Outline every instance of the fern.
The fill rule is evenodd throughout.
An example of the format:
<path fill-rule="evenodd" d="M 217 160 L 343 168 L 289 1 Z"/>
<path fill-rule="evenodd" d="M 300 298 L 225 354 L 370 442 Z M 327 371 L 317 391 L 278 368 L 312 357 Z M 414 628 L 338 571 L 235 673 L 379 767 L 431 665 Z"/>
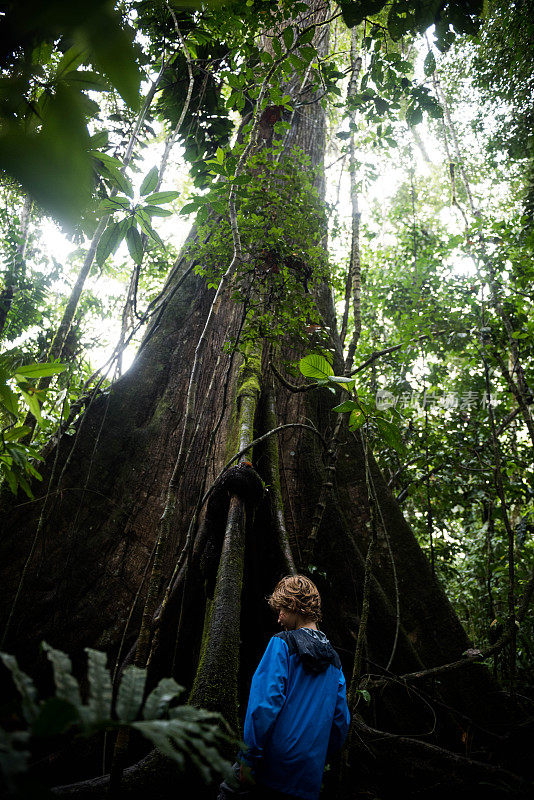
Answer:
<path fill-rule="evenodd" d="M 145 703 L 143 711 L 143 719 L 148 720 L 159 719 L 167 710 L 171 702 L 183 693 L 183 687 L 179 686 L 172 678 L 163 678 L 149 695 Z"/>
<path fill-rule="evenodd" d="M 4 653 L 0 653 L 0 658 L 6 667 L 11 673 L 13 681 L 21 697 L 21 707 L 24 718 L 28 724 L 32 724 L 37 716 L 38 712 L 37 702 L 37 690 L 33 681 L 28 675 L 21 670 L 14 656 Z"/>
<path fill-rule="evenodd" d="M 112 680 L 109 671 L 106 666 L 107 658 L 104 653 L 88 648 L 85 649 L 88 659 L 88 675 L 90 691 L 86 718 L 87 722 L 94 722 L 104 719 L 110 719 L 112 715 Z"/>
<path fill-rule="evenodd" d="M 72 673 L 72 664 L 70 658 L 63 652 L 53 648 L 44 641 L 41 646 L 45 651 L 48 658 L 52 663 L 56 688 L 56 696 L 60 699 L 67 701 L 78 710 L 81 708 L 81 702 L 80 691 L 78 682 Z"/>
<path fill-rule="evenodd" d="M 116 705 L 116 711 L 119 721 L 128 723 L 133 721 L 137 716 L 142 705 L 146 680 L 146 670 L 132 665 L 125 669 L 119 688 Z"/>
<path fill-rule="evenodd" d="M 0 652 L 0 658 L 10 672 L 21 701 L 21 713 L 29 728 L 12 732 L 0 728 L 0 770 L 7 788 L 12 790 L 14 778 L 27 772 L 30 754 L 31 737 L 55 736 L 73 729 L 87 736 L 103 731 L 116 731 L 120 728 L 129 727 L 140 732 L 164 755 L 173 760 L 182 771 L 189 761 L 206 782 L 212 777 L 226 774 L 230 765 L 221 755 L 220 750 L 228 741 L 236 741 L 221 729 L 227 725 L 220 715 L 187 705 L 171 706 L 185 690 L 171 678 L 163 678 L 143 702 L 147 675 L 146 669 L 130 666 L 123 673 L 114 709 L 112 682 L 105 653 L 87 648 L 89 694 L 87 703 L 82 702 L 79 684 L 72 672 L 71 658 L 44 642 L 42 646 L 52 665 L 56 690 L 54 696 L 40 701 L 33 680 L 21 670 L 14 656 Z M 143 720 L 136 719 L 142 714 Z"/>

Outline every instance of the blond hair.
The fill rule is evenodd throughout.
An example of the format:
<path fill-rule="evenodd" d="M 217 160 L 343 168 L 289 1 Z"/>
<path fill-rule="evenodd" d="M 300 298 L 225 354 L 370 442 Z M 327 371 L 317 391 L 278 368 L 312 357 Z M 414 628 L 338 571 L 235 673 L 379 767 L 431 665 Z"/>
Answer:
<path fill-rule="evenodd" d="M 268 599 L 269 606 L 274 610 L 278 611 L 283 608 L 300 615 L 305 619 L 317 622 L 321 620 L 321 598 L 316 586 L 310 579 L 303 575 L 291 575 L 281 579 Z"/>

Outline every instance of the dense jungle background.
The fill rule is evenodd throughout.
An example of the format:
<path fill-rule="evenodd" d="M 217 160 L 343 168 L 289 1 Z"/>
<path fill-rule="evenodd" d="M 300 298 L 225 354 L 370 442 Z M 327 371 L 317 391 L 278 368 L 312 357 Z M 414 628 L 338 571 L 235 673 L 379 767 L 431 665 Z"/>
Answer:
<path fill-rule="evenodd" d="M 316 582 L 324 599 L 323 628 L 342 657 L 353 723 L 344 749 L 326 769 L 322 798 L 526 797 L 532 792 L 534 630 L 530 605 L 534 586 L 533 418 L 534 6 L 531 0 L 301 0 L 210 0 L 95 0 L 85 4 L 0 1 L 0 224 L 3 238 L 0 277 L 0 547 L 1 623 L 0 759 L 2 791 L 12 797 L 212 797 L 237 748 L 251 677 L 276 623 L 264 600 L 282 575 L 304 571 Z"/>

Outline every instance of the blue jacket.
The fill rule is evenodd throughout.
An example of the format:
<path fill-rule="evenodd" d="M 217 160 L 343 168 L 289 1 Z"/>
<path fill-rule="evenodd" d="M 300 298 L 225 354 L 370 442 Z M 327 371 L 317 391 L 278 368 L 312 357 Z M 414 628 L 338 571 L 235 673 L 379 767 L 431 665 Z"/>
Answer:
<path fill-rule="evenodd" d="M 318 799 L 326 756 L 341 747 L 347 734 L 350 718 L 346 700 L 346 685 L 339 658 L 323 632 L 302 628 L 297 630 L 285 632 L 272 637 L 253 677 L 244 726 L 244 741 L 247 746 L 246 760 L 254 772 L 258 782 L 279 791 L 310 800 Z"/>

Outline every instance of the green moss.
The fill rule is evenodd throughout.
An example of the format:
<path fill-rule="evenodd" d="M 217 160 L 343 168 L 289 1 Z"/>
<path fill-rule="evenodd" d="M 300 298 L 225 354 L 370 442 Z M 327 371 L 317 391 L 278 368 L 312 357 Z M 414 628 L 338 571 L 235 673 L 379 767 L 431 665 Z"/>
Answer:
<path fill-rule="evenodd" d="M 243 354 L 244 360 L 239 370 L 237 382 L 237 398 L 245 395 L 257 397 L 261 390 L 262 346 L 252 341 L 248 341 L 245 345 Z"/>
<path fill-rule="evenodd" d="M 230 508 L 213 601 L 207 605 L 200 659 L 189 702 L 197 706 L 220 712 L 235 731 L 238 729 L 238 684 L 240 633 L 240 606 L 244 560 L 244 520 L 241 502 L 236 500 Z"/>

